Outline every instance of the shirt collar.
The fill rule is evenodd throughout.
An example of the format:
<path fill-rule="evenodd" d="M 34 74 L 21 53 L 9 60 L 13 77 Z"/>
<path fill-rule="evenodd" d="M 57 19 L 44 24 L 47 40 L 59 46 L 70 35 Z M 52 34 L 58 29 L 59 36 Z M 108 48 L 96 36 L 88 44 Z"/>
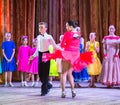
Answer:
<path fill-rule="evenodd" d="M 45 36 L 48 34 L 46 33 L 40 35 Z"/>
<path fill-rule="evenodd" d="M 48 35 L 46 34 L 48 33 L 44 33 L 44 36 Z"/>

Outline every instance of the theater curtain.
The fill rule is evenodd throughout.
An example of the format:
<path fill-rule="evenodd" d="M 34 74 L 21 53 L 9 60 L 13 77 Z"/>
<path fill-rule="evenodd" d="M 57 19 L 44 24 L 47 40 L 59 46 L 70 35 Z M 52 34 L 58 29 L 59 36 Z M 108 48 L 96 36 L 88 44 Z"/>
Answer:
<path fill-rule="evenodd" d="M 44 21 L 48 22 L 49 27 L 48 32 L 53 35 L 54 38 L 56 42 L 59 42 L 59 35 L 64 33 L 66 31 L 65 26 L 66 21 L 70 20 L 74 20 L 78 22 L 78 23 L 81 28 L 81 33 L 85 40 L 85 42 L 90 39 L 88 38 L 90 32 L 96 32 L 97 36 L 96 41 L 97 39 L 100 43 L 100 48 L 101 48 L 99 56 L 100 56 L 102 62 L 102 54 L 103 54 L 102 50 L 102 46 L 101 41 L 103 37 L 104 36 L 108 34 L 108 28 L 111 24 L 115 25 L 116 29 L 116 34 L 119 35 L 120 33 L 120 1 L 118 0 L 36 0 L 35 22 L 35 35 L 39 34 L 38 33 L 37 23 L 40 21 Z"/>
<path fill-rule="evenodd" d="M 15 41 L 16 45 L 16 51 L 15 58 L 17 55 L 17 50 L 19 45 L 20 47 L 21 43 L 21 36 L 23 35 L 27 35 L 29 39 L 29 40 L 28 44 L 31 45 L 32 41 L 32 40 L 34 37 L 34 30 L 35 14 L 35 0 L 0 0 L 0 8 L 1 6 L 0 11 L 0 41 L 1 43 L 4 39 L 3 37 L 5 32 L 8 31 L 12 33 L 13 37 L 12 39 Z M 18 72 L 14 72 L 13 75 L 13 80 L 19 80 L 20 78 L 19 79 L 19 74 Z M 0 78 L 2 77 L 1 75 Z"/>
<path fill-rule="evenodd" d="M 13 36 L 13 40 L 15 41 L 17 47 L 17 49 L 20 44 L 21 46 L 21 35 L 28 35 L 29 37 L 29 45 L 31 45 L 32 39 L 32 38 L 37 36 L 38 32 L 38 22 L 40 21 L 44 21 L 48 23 L 48 33 L 52 34 L 54 38 L 57 43 L 59 42 L 59 36 L 65 32 L 66 31 L 65 26 L 66 21 L 70 20 L 74 20 L 78 22 L 78 23 L 81 28 L 81 33 L 85 40 L 85 42 L 87 41 L 89 37 L 88 36 L 90 32 L 96 32 L 97 36 L 96 41 L 97 39 L 100 43 L 100 51 L 99 56 L 102 62 L 102 55 L 103 53 L 102 46 L 101 42 L 103 37 L 108 34 L 108 28 L 110 24 L 111 24 L 115 25 L 116 29 L 116 34 L 119 35 L 120 33 L 120 0 L 0 0 L 0 43 L 2 42 L 4 33 L 8 31 L 12 32 Z M 17 73 L 14 73 L 14 79 L 16 79 L 18 75 Z M 16 48 L 16 52 L 17 54 L 17 50 Z"/>
<path fill-rule="evenodd" d="M 0 1 L 0 45 L 3 39 L 3 25 L 2 27 L 3 23 L 3 4 L 2 3 L 4 2 Z M 1 84 L 3 80 L 2 79 L 2 75 L 0 73 L 0 82 Z M 1 57 L 1 49 L 0 51 L 0 59 Z"/>

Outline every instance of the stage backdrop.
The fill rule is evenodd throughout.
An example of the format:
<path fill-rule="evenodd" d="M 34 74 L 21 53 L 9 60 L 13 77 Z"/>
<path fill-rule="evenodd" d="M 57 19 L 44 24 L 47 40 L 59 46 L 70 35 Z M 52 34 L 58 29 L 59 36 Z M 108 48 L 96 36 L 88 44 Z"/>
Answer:
<path fill-rule="evenodd" d="M 81 28 L 83 38 L 84 36 L 85 42 L 88 40 L 88 36 L 90 32 L 95 32 L 97 33 L 97 37 L 96 39 L 101 43 L 103 37 L 108 34 L 108 26 L 112 24 L 115 25 L 116 29 L 116 34 L 119 35 L 120 33 L 120 0 L 0 0 L 0 43 L 3 39 L 3 36 L 6 31 L 10 31 L 13 35 L 13 39 L 15 42 L 17 47 L 21 45 L 21 39 L 20 39 L 22 35 L 28 35 L 29 37 L 29 45 L 31 45 L 31 42 L 33 38 L 37 36 L 38 32 L 38 22 L 43 21 L 47 22 L 49 27 L 48 28 L 48 33 L 52 34 L 57 44 L 59 41 L 59 36 L 65 32 L 66 31 L 65 26 L 66 21 L 70 20 L 74 20 L 78 22 L 78 23 Z M 103 52 L 102 48 L 102 44 L 100 44 L 100 51 L 99 56 L 102 62 L 102 56 Z M 17 72 L 15 73 L 14 74 L 14 80 L 17 80 L 18 78 L 19 73 Z M 16 55 L 17 53 L 17 49 L 16 50 Z"/>

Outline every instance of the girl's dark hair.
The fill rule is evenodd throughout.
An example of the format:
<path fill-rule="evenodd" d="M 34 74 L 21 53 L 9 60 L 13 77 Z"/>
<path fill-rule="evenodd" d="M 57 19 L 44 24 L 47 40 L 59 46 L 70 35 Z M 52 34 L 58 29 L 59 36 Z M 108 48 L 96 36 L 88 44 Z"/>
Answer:
<path fill-rule="evenodd" d="M 75 21 L 71 20 L 70 20 L 66 22 L 69 24 L 67 25 L 74 27 L 72 28 L 76 28 L 78 25 Z"/>

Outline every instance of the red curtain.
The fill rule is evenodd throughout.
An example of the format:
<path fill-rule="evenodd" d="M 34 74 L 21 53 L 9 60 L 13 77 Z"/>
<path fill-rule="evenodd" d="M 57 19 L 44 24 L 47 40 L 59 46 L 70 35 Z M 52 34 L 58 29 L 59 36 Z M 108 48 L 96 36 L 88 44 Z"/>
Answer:
<path fill-rule="evenodd" d="M 16 53 L 15 57 L 17 54 L 17 50 L 18 46 L 22 45 L 21 44 L 21 36 L 24 35 L 28 35 L 29 39 L 29 45 L 31 45 L 32 41 L 32 40 L 34 37 L 34 30 L 35 14 L 35 0 L 0 0 L 0 42 L 4 41 L 3 40 L 4 33 L 7 31 L 11 32 L 13 36 L 13 40 L 15 41 L 17 49 L 16 47 Z M 20 73 L 16 72 L 14 73 L 13 74 L 13 79 L 15 80 L 19 80 L 19 74 Z"/>
<path fill-rule="evenodd" d="M 44 21 L 48 22 L 49 26 L 48 32 L 53 35 L 54 38 L 57 43 L 59 42 L 59 35 L 64 33 L 66 31 L 65 26 L 66 21 L 70 20 L 74 20 L 78 22 L 78 23 L 81 28 L 83 38 L 84 36 L 85 42 L 88 40 L 89 36 L 88 38 L 90 32 L 96 32 L 97 36 L 96 41 L 97 39 L 100 43 L 100 48 L 101 48 L 99 56 L 101 56 L 100 57 L 102 61 L 102 54 L 103 54 L 102 50 L 102 46 L 101 42 L 103 37 L 108 34 L 108 28 L 111 24 L 115 25 L 116 29 L 116 34 L 119 35 L 120 33 L 120 0 L 36 0 L 35 22 L 35 35 L 39 34 L 38 33 L 37 23 L 40 21 Z"/>
<path fill-rule="evenodd" d="M 3 22 L 3 4 L 2 0 L 0 0 L 0 42 L 2 42 L 3 32 L 3 26 L 2 28 Z"/>
<path fill-rule="evenodd" d="M 115 25 L 116 29 L 116 34 L 119 35 L 120 33 L 120 0 L 0 0 L 0 42 L 2 42 L 4 33 L 8 31 L 12 32 L 13 38 L 13 39 L 16 43 L 17 49 L 20 44 L 21 46 L 21 35 L 28 35 L 29 37 L 29 45 L 31 45 L 32 39 L 37 36 L 38 32 L 38 23 L 39 21 L 43 21 L 47 22 L 49 27 L 48 29 L 48 33 L 52 34 L 56 42 L 58 43 L 60 34 L 62 34 L 66 31 L 65 26 L 66 21 L 71 20 L 69 19 L 77 21 L 82 31 L 82 35 L 86 41 L 88 40 L 88 36 L 90 32 L 94 32 L 93 31 L 97 33 L 97 39 L 100 43 L 100 53 L 99 55 L 102 62 L 102 53 L 103 53 L 101 41 L 104 36 L 108 34 L 108 28 L 110 24 L 111 24 Z M 15 74 L 14 78 L 18 78 L 18 74 Z M 16 53 L 17 55 L 17 51 L 16 49 Z"/>

